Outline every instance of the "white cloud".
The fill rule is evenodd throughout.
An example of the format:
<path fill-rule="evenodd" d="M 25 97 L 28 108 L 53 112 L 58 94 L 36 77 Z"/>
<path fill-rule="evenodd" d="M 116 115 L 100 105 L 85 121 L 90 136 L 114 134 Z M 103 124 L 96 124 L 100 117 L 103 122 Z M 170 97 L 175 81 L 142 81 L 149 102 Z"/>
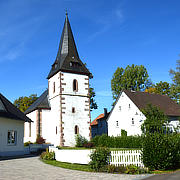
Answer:
<path fill-rule="evenodd" d="M 116 9 L 115 13 L 117 18 L 119 18 L 117 19 L 121 21 L 119 22 L 123 22 L 124 20 L 124 15 L 122 11 L 122 9 Z"/>

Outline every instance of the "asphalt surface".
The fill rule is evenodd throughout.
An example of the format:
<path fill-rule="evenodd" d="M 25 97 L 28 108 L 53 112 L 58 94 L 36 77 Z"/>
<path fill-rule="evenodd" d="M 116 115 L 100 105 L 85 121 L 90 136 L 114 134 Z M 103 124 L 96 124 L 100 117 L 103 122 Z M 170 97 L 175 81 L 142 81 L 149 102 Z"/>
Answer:
<path fill-rule="evenodd" d="M 167 174 L 163 174 L 152 176 L 144 179 L 147 180 L 180 180 L 180 171 L 175 171 L 177 172 Z"/>

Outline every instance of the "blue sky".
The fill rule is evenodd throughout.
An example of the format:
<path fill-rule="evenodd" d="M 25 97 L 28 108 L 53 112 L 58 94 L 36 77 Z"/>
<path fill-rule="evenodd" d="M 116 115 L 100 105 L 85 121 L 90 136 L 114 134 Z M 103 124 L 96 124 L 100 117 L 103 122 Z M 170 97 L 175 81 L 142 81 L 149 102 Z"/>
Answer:
<path fill-rule="evenodd" d="M 118 67 L 125 67 L 132 64 L 143 65 L 147 68 L 150 77 L 153 82 L 166 81 L 171 83 L 171 79 L 169 75 L 169 68 L 175 69 L 176 65 L 176 60 L 179 59 L 180 49 L 180 0 L 80 0 L 0 0 L 0 77 L 1 81 L 0 86 L 0 92 L 8 98 L 12 102 L 20 96 L 28 96 L 33 93 L 40 95 L 47 87 L 47 80 L 46 78 L 55 59 L 65 18 L 65 9 L 68 9 L 70 23 L 81 60 L 87 64 L 94 77 L 91 83 L 95 90 L 96 94 L 96 99 L 99 109 L 92 112 L 92 119 L 103 112 L 103 108 L 107 107 L 110 112 L 112 102 L 111 81 L 113 74 Z"/>

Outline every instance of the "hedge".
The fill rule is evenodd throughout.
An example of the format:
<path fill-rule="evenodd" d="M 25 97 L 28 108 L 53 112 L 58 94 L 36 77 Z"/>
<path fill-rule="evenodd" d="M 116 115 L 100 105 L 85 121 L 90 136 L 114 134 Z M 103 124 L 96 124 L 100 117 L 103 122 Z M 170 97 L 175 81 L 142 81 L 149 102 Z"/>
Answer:
<path fill-rule="evenodd" d="M 104 135 L 99 136 L 95 136 L 91 141 L 96 147 L 100 146 L 112 148 L 142 148 L 142 142 L 143 138 L 140 136 L 119 136 L 115 137 L 111 136 L 108 136 L 104 134 Z"/>

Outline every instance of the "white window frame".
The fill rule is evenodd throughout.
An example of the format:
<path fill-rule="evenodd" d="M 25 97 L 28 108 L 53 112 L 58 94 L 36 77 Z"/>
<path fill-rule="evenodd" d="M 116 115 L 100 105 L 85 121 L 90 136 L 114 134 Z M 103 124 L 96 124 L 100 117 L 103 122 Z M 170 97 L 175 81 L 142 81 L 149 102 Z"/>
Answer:
<path fill-rule="evenodd" d="M 17 143 L 17 131 L 13 130 L 8 130 L 7 137 L 7 144 L 10 145 L 16 145 Z"/>

